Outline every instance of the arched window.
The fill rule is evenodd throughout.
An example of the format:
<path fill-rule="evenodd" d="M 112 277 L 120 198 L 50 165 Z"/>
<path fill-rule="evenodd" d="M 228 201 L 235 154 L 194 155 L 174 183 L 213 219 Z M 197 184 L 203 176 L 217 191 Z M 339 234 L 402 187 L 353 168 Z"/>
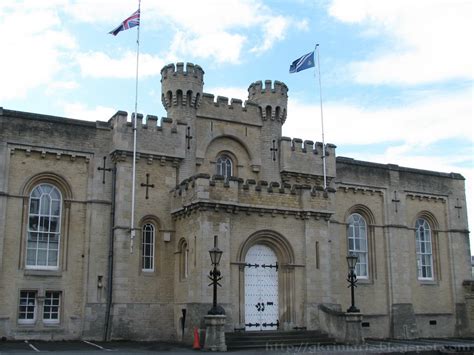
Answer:
<path fill-rule="evenodd" d="M 179 265 L 180 279 L 182 280 L 187 278 L 189 273 L 189 251 L 187 242 L 184 240 L 182 240 L 179 247 L 180 259 Z"/>
<path fill-rule="evenodd" d="M 60 191 L 54 186 L 46 182 L 35 187 L 30 194 L 27 230 L 26 255 L 26 267 L 34 269 L 58 269 L 59 256 L 61 220 L 62 198 Z"/>
<path fill-rule="evenodd" d="M 155 233 L 155 227 L 152 223 L 148 223 L 143 226 L 142 231 L 142 271 L 154 271 L 154 265 Z"/>
<path fill-rule="evenodd" d="M 354 213 L 349 216 L 347 229 L 348 251 L 350 253 L 352 253 L 358 256 L 358 260 L 355 271 L 358 278 L 368 278 L 368 258 L 367 235 L 367 224 L 364 218 L 360 214 Z"/>
<path fill-rule="evenodd" d="M 431 230 L 430 226 L 426 220 L 420 218 L 417 219 L 415 227 L 416 231 L 416 253 L 417 261 L 418 279 L 425 280 L 433 280 L 433 262 L 432 245 Z"/>
<path fill-rule="evenodd" d="M 272 108 L 271 106 L 267 106 L 265 110 L 266 114 L 266 118 L 269 119 L 273 118 L 272 117 Z"/>
<path fill-rule="evenodd" d="M 217 175 L 221 175 L 225 177 L 225 179 L 227 179 L 232 176 L 232 161 L 230 157 L 224 154 L 223 154 L 218 157 L 216 165 L 217 165 Z"/>

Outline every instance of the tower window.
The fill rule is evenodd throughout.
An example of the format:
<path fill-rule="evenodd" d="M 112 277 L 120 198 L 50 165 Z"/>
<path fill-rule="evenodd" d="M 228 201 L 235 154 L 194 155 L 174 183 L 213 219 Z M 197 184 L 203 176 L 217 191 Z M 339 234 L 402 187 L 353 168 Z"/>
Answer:
<path fill-rule="evenodd" d="M 218 157 L 216 165 L 217 165 L 217 174 L 224 176 L 226 180 L 227 179 L 232 176 L 232 161 L 229 156 L 223 154 Z"/>

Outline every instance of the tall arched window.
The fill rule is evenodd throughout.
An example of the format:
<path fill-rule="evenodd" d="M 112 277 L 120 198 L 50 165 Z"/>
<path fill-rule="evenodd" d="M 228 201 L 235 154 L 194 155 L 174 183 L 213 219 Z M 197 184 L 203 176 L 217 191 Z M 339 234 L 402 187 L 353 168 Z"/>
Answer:
<path fill-rule="evenodd" d="M 57 269 L 59 265 L 59 256 L 61 219 L 62 197 L 60 191 L 54 186 L 50 184 L 44 183 L 35 187 L 30 194 L 27 230 L 27 239 L 26 246 L 27 250 L 26 257 L 26 267 L 34 269 Z"/>
<path fill-rule="evenodd" d="M 218 157 L 216 165 L 217 165 L 217 175 L 221 175 L 225 177 L 227 179 L 232 176 L 232 161 L 230 157 L 224 154 L 223 154 Z"/>
<path fill-rule="evenodd" d="M 364 218 L 359 214 L 355 213 L 351 214 L 348 220 L 347 232 L 348 248 L 348 252 L 354 254 L 358 256 L 358 260 L 355 271 L 358 278 L 368 278 L 368 257 L 367 234 L 367 224 Z"/>
<path fill-rule="evenodd" d="M 418 279 L 433 280 L 433 264 L 432 245 L 431 230 L 430 226 L 426 220 L 419 218 L 416 222 L 415 228 L 416 230 L 416 251 L 417 261 Z"/>
<path fill-rule="evenodd" d="M 155 227 L 152 223 L 148 223 L 143 226 L 142 231 L 142 271 L 154 271 L 154 265 L 155 233 Z"/>

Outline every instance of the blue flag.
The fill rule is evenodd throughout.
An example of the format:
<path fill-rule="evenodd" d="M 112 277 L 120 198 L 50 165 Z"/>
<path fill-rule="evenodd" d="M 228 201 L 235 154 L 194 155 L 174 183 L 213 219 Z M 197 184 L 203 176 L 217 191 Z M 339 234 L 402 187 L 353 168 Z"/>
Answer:
<path fill-rule="evenodd" d="M 314 59 L 314 51 L 311 52 L 306 54 L 292 62 L 289 69 L 289 73 L 295 73 L 315 66 Z"/>

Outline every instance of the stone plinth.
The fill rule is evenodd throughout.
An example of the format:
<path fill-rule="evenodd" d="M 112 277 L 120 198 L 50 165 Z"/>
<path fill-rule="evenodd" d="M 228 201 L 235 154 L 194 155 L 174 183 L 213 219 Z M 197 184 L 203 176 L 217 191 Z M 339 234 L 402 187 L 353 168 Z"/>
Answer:
<path fill-rule="evenodd" d="M 206 330 L 204 350 L 211 351 L 227 351 L 227 348 L 225 340 L 225 332 L 224 328 L 226 319 L 226 315 L 206 315 L 204 318 L 205 322 Z"/>
<path fill-rule="evenodd" d="M 358 313 L 345 313 L 344 317 L 346 325 L 346 328 L 344 342 L 350 344 L 361 344 L 364 340 L 362 334 L 361 324 L 362 320 L 362 314 Z"/>

